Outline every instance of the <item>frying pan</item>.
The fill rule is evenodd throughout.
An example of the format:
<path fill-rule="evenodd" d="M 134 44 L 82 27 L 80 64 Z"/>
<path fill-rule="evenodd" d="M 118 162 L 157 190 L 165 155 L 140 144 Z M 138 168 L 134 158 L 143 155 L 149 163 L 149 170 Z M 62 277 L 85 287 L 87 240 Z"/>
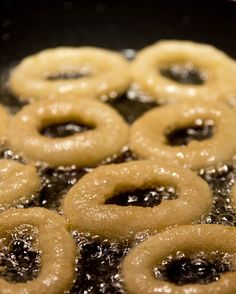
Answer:
<path fill-rule="evenodd" d="M 103 47 L 115 50 L 120 50 L 130 48 L 137 50 L 161 39 L 183 39 L 212 44 L 236 59 L 236 2 L 232 1 L 210 0 L 201 1 L 149 0 L 121 0 L 117 1 L 113 0 L 67 0 L 61 1 L 43 0 L 39 1 L 25 0 L 0 0 L 0 73 L 26 56 L 49 47 L 64 46 L 81 46 L 86 45 Z M 74 293 L 81 293 L 75 289 Z M 115 293 L 111 291 L 102 293 Z"/>

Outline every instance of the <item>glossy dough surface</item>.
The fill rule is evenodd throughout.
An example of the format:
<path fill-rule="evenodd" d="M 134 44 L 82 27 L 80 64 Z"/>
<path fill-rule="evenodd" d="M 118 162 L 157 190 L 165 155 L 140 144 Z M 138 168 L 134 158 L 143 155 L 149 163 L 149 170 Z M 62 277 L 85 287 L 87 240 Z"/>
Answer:
<path fill-rule="evenodd" d="M 231 193 L 232 200 L 233 204 L 233 206 L 236 212 L 236 183 L 235 183 L 232 188 Z"/>
<path fill-rule="evenodd" d="M 137 83 L 143 91 L 149 95 L 154 99 L 162 103 L 171 102 L 187 102 L 190 100 L 194 100 L 198 97 L 204 97 L 208 100 L 214 100 L 229 95 L 236 91 L 235 77 L 236 73 L 236 64 L 234 60 L 219 50 L 209 45 L 196 43 L 187 41 L 160 41 L 155 44 L 145 48 L 138 53 L 132 65 L 132 70 L 133 82 Z M 174 64 L 189 64 L 194 66 L 205 74 L 207 78 L 205 82 L 201 85 L 187 85 L 178 83 L 163 76 L 160 72 L 161 68 Z"/>
<path fill-rule="evenodd" d="M 0 121 L 1 119 L 0 124 L 0 143 L 3 143 L 5 141 L 6 131 L 7 128 L 10 120 L 9 116 L 6 110 L 1 106 L 0 107 Z"/>
<path fill-rule="evenodd" d="M 13 118 L 9 127 L 8 136 L 10 148 L 16 152 L 31 160 L 44 162 L 51 166 L 64 166 L 75 165 L 79 167 L 90 166 L 98 163 L 108 157 L 120 152 L 121 150 L 128 142 L 129 128 L 117 112 L 107 105 L 97 101 L 91 100 L 78 100 L 69 98 L 65 100 L 60 99 L 52 101 L 39 101 L 25 107 L 18 113 Z M 93 127 L 94 129 L 62 138 L 50 138 L 40 134 L 40 130 L 49 125 L 69 122 L 74 121 Z"/>
<path fill-rule="evenodd" d="M 55 294 L 62 293 L 69 288 L 72 283 L 75 274 L 74 269 L 76 254 L 76 248 L 73 239 L 67 229 L 67 225 L 64 219 L 56 213 L 43 208 L 31 208 L 27 209 L 8 210 L 0 215 L 0 238 L 7 238 L 8 234 L 16 228 L 23 224 L 35 227 L 37 243 L 36 245 L 41 252 L 41 266 L 39 274 L 34 280 L 23 283 L 11 283 L 6 281 L 2 278 L 0 278 L 0 294 L 33 294 L 37 293 L 48 294 Z"/>
<path fill-rule="evenodd" d="M 21 99 L 25 100 L 34 99 L 42 99 L 73 96 L 81 98 L 99 98 L 103 96 L 115 96 L 119 93 L 123 93 L 129 85 L 130 79 L 129 64 L 122 55 L 108 50 L 90 47 L 82 47 L 78 48 L 68 47 L 60 47 L 53 49 L 48 49 L 26 58 L 13 70 L 10 76 L 9 85 L 12 92 Z M 61 78 L 53 80 L 47 79 L 58 74 L 81 74 L 81 77 L 69 79 L 65 79 Z"/>
<path fill-rule="evenodd" d="M 162 230 L 169 226 L 187 224 L 200 219 L 202 215 L 210 210 L 212 203 L 212 196 L 208 185 L 199 177 L 190 171 L 180 167 L 170 166 L 161 161 L 134 161 L 127 163 L 99 167 L 90 173 L 84 176 L 78 183 L 74 185 L 66 196 L 64 200 L 62 208 L 64 215 L 68 220 L 73 230 L 77 230 L 81 232 L 89 232 L 93 235 L 98 235 L 103 238 L 108 239 L 134 239 L 136 234 L 142 232 L 154 233 Z M 124 206 L 105 204 L 107 199 L 122 192 L 131 191 L 138 189 L 153 188 L 161 185 L 175 187 L 178 197 L 177 199 L 163 201 L 160 205 L 152 207 Z"/>
<path fill-rule="evenodd" d="M 219 280 L 208 284 L 190 284 L 181 286 L 165 281 L 158 280 L 154 275 L 154 267 L 158 265 L 170 255 L 174 254 L 179 251 L 183 252 L 187 257 L 202 251 L 206 252 L 217 251 L 232 254 L 232 267 L 235 268 L 236 264 L 236 228 L 210 224 L 212 225 L 196 225 L 180 226 L 150 237 L 136 247 L 132 249 L 123 262 L 122 271 L 124 282 L 124 286 L 128 294 L 155 294 L 153 293 L 171 294 L 232 294 L 236 293 L 236 272 L 229 272 L 223 273 Z"/>
<path fill-rule="evenodd" d="M 39 191 L 41 183 L 35 167 L 32 165 L 25 165 L 12 160 L 2 159 L 0 161 L 0 211 L 16 205 L 17 204 L 23 204 L 27 202 L 30 202 L 33 198 L 37 196 L 37 192 Z"/>
<path fill-rule="evenodd" d="M 28 164 L 22 164 L 12 160 L 0 159 L 0 253 L 4 253 L 3 244 L 20 225 L 33 226 L 33 244 L 40 254 L 41 262 L 38 275 L 25 283 L 8 281 L 0 276 L 0 294 L 58 294 L 98 289 L 104 292 L 110 285 L 110 281 L 102 287 L 104 275 L 118 284 L 117 290 L 129 294 L 236 294 L 236 228 L 218 225 L 192 224 L 198 222 L 204 222 L 216 201 L 215 191 L 213 186 L 214 195 L 208 183 L 191 171 L 229 163 L 236 151 L 236 114 L 219 100 L 235 103 L 236 83 L 236 62 L 224 53 L 211 46 L 187 41 L 161 41 L 138 52 L 132 62 L 127 61 L 122 54 L 108 50 L 90 47 L 62 47 L 45 50 L 25 58 L 10 72 L 8 88 L 16 98 L 32 103 L 25 106 L 11 118 L 4 108 L 0 106 L 0 143 L 5 143 L 4 147 L 23 158 Z M 181 251 L 188 257 L 199 252 L 218 251 L 232 255 L 232 271 L 223 273 L 218 281 L 207 284 L 187 284 L 182 286 L 156 279 L 153 269 L 169 256 Z M 51 197 L 50 192 L 60 194 L 64 188 L 76 181 L 80 168 L 93 167 L 110 162 L 104 160 L 120 153 L 123 147 L 128 147 L 133 157 L 141 160 L 117 164 L 104 165 L 88 171 L 63 197 L 61 209 L 62 215 L 44 208 L 10 209 L 19 204 L 24 204 L 37 196 L 41 197 L 46 186 L 46 197 Z M 169 104 L 149 111 L 134 122 L 130 128 L 119 114 L 119 99 L 116 109 L 98 101 L 118 97 L 126 92 L 128 99 L 133 100 L 127 91 L 132 82 L 137 95 L 134 104 L 124 104 L 134 106 L 130 113 L 135 114 L 137 104 L 143 102 L 142 97 L 154 99 L 159 104 Z M 174 188 L 176 199 L 168 200 L 162 199 L 160 204 L 152 207 L 106 204 L 107 200 L 122 193 L 153 189 L 157 187 Z M 213 121 L 213 137 L 200 141 L 192 139 L 186 146 L 172 146 L 166 137 L 167 131 L 191 127 L 197 119 Z M 162 69 L 169 69 L 175 65 L 196 70 L 204 79 L 199 84 L 179 82 L 163 74 Z M 43 135 L 44 128 L 70 122 L 87 127 L 76 133 L 62 138 Z M 59 167 L 57 176 L 42 173 L 43 186 L 34 165 L 56 174 Z M 133 243 L 137 244 L 120 264 L 120 257 L 114 258 L 114 265 L 110 266 L 114 257 L 125 253 Z M 236 210 L 236 184 L 231 193 L 234 206 Z M 72 169 L 75 175 L 71 181 L 67 176 Z M 93 260 L 97 266 L 90 277 Z M 95 251 L 105 257 L 92 256 Z M 128 247 L 121 249 L 124 239 Z M 100 274 L 96 275 L 101 267 L 105 271 Z M 146 240 L 137 245 L 140 240 L 148 236 Z M 120 281 L 118 269 L 123 277 Z M 85 246 L 80 248 L 81 239 Z M 79 257 L 76 243 L 81 252 Z"/>
<path fill-rule="evenodd" d="M 220 163 L 229 161 L 235 153 L 236 149 L 236 117 L 234 111 L 222 103 L 216 102 L 197 101 L 195 102 L 168 105 L 154 109 L 146 113 L 133 124 L 131 128 L 131 134 L 130 145 L 132 150 L 142 158 L 162 159 L 168 162 L 182 165 L 182 166 L 196 170 L 210 166 L 214 166 Z M 214 130 L 212 138 L 200 141 L 194 140 L 190 141 L 187 146 L 170 146 L 167 141 L 165 134 L 169 129 L 173 130 L 186 127 L 192 126 L 197 119 L 206 120 L 212 120 L 214 123 Z"/>

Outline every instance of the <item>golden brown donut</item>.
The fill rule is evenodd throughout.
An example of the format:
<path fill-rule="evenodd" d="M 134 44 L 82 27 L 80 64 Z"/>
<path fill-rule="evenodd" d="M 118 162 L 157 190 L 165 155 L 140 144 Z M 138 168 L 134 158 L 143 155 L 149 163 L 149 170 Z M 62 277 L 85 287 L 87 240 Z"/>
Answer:
<path fill-rule="evenodd" d="M 193 101 L 188 103 L 174 104 L 156 108 L 146 113 L 131 126 L 131 136 L 130 143 L 131 149 L 141 157 L 146 158 L 150 158 L 163 159 L 195 170 L 209 166 L 213 166 L 223 162 L 229 161 L 236 152 L 236 117 L 233 111 L 227 106 L 219 102 Z M 193 140 L 189 142 L 187 146 L 169 146 L 165 135 L 167 131 L 192 126 L 197 119 L 208 120 L 214 121 L 214 132 L 212 137 L 201 141 Z"/>
<path fill-rule="evenodd" d="M 127 144 L 129 129 L 127 125 L 117 112 L 107 105 L 94 100 L 81 100 L 69 99 L 45 100 L 39 101 L 25 107 L 18 113 L 13 118 L 8 130 L 8 137 L 10 148 L 14 151 L 31 160 L 44 162 L 51 166 L 64 166 L 77 165 L 78 167 L 91 166 L 114 154 L 119 153 L 122 148 Z M 40 130 L 49 125 L 69 122 L 74 121 L 93 127 L 93 129 L 87 131 L 62 138 L 50 138 L 40 134 Z"/>
<path fill-rule="evenodd" d="M 36 168 L 32 165 L 25 165 L 12 160 L 2 159 L 0 161 L 0 212 L 10 207 L 13 207 L 18 204 L 23 204 L 31 200 L 38 195 L 36 194 L 40 188 L 40 179 L 37 173 Z"/>
<path fill-rule="evenodd" d="M 208 100 L 214 100 L 232 93 L 236 91 L 235 77 L 236 73 L 236 62 L 224 53 L 212 46 L 204 44 L 186 41 L 171 40 L 173 41 L 161 41 L 145 48 L 138 53 L 132 65 L 132 72 L 133 82 L 140 86 L 141 90 L 146 93 L 154 99 L 162 103 L 173 102 L 187 102 L 191 100 L 199 99 L 199 97 L 204 97 Z M 160 71 L 164 68 L 174 66 L 183 66 L 191 68 L 196 68 L 202 72 L 203 80 L 206 81 L 202 84 L 182 84 L 172 80 L 162 75 Z"/>
<path fill-rule="evenodd" d="M 1 276 L 0 281 L 0 294 L 33 294 L 37 293 L 46 294 L 55 294 L 62 293 L 70 287 L 74 279 L 75 271 L 76 247 L 72 238 L 68 230 L 66 221 L 55 212 L 42 208 L 30 208 L 26 209 L 13 209 L 3 212 L 0 216 L 0 239 L 9 238 L 9 234 L 18 227 L 22 225 L 30 225 L 35 229 L 36 237 L 36 242 L 35 246 L 41 251 L 41 267 L 38 275 L 34 280 L 23 283 L 11 283 L 5 280 Z M 0 246 L 3 246 L 2 241 Z"/>
<path fill-rule="evenodd" d="M 89 97 L 103 98 L 110 95 L 113 97 L 125 91 L 129 85 L 130 81 L 129 64 L 121 54 L 104 49 L 89 47 L 59 47 L 52 49 L 48 49 L 23 59 L 21 63 L 12 71 L 9 81 L 9 86 L 12 92 L 20 98 L 24 100 L 39 99 L 56 98 L 61 96 L 66 97 L 69 95 L 88 98 Z M 50 77 L 55 77 L 59 74 L 65 74 L 72 75 L 81 74 L 80 78 L 65 79 L 61 78 L 49 80 Z"/>
<path fill-rule="evenodd" d="M 188 224 L 201 218 L 202 215 L 210 210 L 212 203 L 212 197 L 211 192 L 207 184 L 199 177 L 190 171 L 179 167 L 168 165 L 161 161 L 140 160 L 131 162 L 98 167 L 82 178 L 72 188 L 68 193 L 63 201 L 62 208 L 64 215 L 68 220 L 72 229 L 81 232 L 88 232 L 106 239 L 117 240 L 127 239 L 133 240 L 136 234 L 142 232 L 153 233 L 158 232 L 170 226 Z M 122 206 L 112 204 L 105 204 L 107 199 L 124 192 L 141 189 L 153 188 L 157 186 L 170 186 L 175 188 L 178 198 L 174 200 L 167 201 L 163 201 L 160 205 L 152 207 Z"/>
<path fill-rule="evenodd" d="M 0 143 L 3 143 L 5 141 L 6 131 L 7 128 L 9 123 L 9 116 L 6 110 L 1 106 L 0 107 L 0 116 L 1 120 L 0 125 Z"/>
<path fill-rule="evenodd" d="M 179 251 L 188 257 L 201 251 L 208 252 L 219 250 L 220 252 L 232 254 L 232 268 L 236 267 L 236 228 L 219 225 L 194 225 L 180 226 L 150 237 L 136 247 L 131 250 L 129 254 L 125 257 L 122 268 L 122 274 L 124 282 L 124 286 L 127 294 L 141 294 L 145 293 L 152 294 L 156 293 L 171 294 L 232 294 L 236 293 L 236 271 L 223 273 L 219 280 L 208 284 L 190 284 L 181 286 L 155 278 L 154 273 L 154 267 L 160 265 L 168 256 L 176 254 Z"/>
<path fill-rule="evenodd" d="M 231 195 L 234 208 L 236 211 L 236 184 L 234 184 L 231 191 Z"/>

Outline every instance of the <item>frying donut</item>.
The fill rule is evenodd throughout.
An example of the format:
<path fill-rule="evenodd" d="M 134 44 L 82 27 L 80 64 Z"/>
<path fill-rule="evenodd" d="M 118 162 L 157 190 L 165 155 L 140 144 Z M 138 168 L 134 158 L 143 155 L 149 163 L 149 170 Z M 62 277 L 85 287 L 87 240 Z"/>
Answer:
<path fill-rule="evenodd" d="M 9 123 L 9 116 L 6 111 L 1 105 L 0 108 L 0 116 L 1 120 L 0 125 L 0 143 L 3 143 L 5 141 L 6 131 L 7 128 Z"/>
<path fill-rule="evenodd" d="M 40 180 L 37 174 L 36 169 L 33 165 L 25 165 L 12 160 L 2 159 L 0 161 L 0 211 L 1 211 L 14 206 L 21 203 L 23 204 L 31 200 L 36 196 L 36 192 L 40 189 Z"/>
<path fill-rule="evenodd" d="M 131 127 L 131 134 L 130 145 L 132 150 L 139 156 L 143 158 L 150 158 L 163 159 L 167 161 L 182 165 L 195 170 L 209 166 L 217 165 L 219 163 L 224 163 L 232 158 L 236 151 L 236 118 L 233 110 L 229 109 L 229 107 L 219 102 L 211 102 L 191 101 L 193 102 L 168 105 L 151 110 L 138 119 Z M 213 124 L 213 137 L 200 141 L 192 140 L 185 146 L 171 146 L 167 139 L 167 134 L 174 130 L 190 127 L 199 120 L 210 120 Z"/>
<path fill-rule="evenodd" d="M 190 100 L 194 100 L 198 97 L 204 97 L 208 100 L 214 100 L 236 92 L 235 80 L 236 70 L 236 64 L 234 60 L 219 50 L 209 45 L 196 43 L 187 41 L 178 41 L 160 41 L 140 51 L 132 64 L 132 70 L 133 82 L 139 86 L 142 91 L 161 103 L 178 102 L 187 102 Z"/>
<path fill-rule="evenodd" d="M 136 247 L 132 249 L 130 253 L 125 257 L 122 268 L 122 273 L 124 282 L 124 286 L 128 294 L 140 294 L 147 293 L 151 294 L 158 293 L 184 294 L 188 293 L 201 294 L 231 294 L 236 293 L 236 272 L 227 272 L 223 273 L 219 280 L 213 282 L 208 284 L 200 284 L 176 285 L 167 281 L 163 281 L 155 277 L 154 272 L 154 267 L 161 264 L 169 255 L 174 255 L 179 251 L 189 257 L 194 254 L 202 251 L 206 253 L 217 250 L 234 255 L 232 262 L 232 268 L 236 267 L 236 228 L 210 224 L 212 225 L 194 225 L 180 226 L 150 237 Z"/>
<path fill-rule="evenodd" d="M 82 232 L 88 232 L 106 239 L 117 240 L 127 239 L 133 240 L 136 234 L 142 232 L 152 233 L 159 232 L 167 227 L 175 225 L 188 224 L 199 219 L 202 215 L 210 210 L 212 203 L 212 196 L 208 185 L 199 177 L 190 171 L 182 168 L 169 165 L 161 161 L 140 160 L 121 164 L 114 164 L 106 166 L 102 166 L 95 169 L 90 173 L 81 178 L 78 183 L 73 186 L 64 199 L 62 206 L 62 210 L 65 216 L 68 220 L 72 229 Z M 179 197 L 176 199 L 162 202 L 159 206 L 149 207 L 127 206 L 120 206 L 112 204 L 106 204 L 106 200 L 121 193 L 141 189 L 153 188 L 161 185 L 174 187 Z"/>
<path fill-rule="evenodd" d="M 38 101 L 25 107 L 18 113 L 13 118 L 8 130 L 8 137 L 10 148 L 24 157 L 34 161 L 41 161 L 46 163 L 50 166 L 65 166 L 76 165 L 80 167 L 95 165 L 95 164 L 112 155 L 116 154 L 127 144 L 128 138 L 129 128 L 117 112 L 107 105 L 94 100 L 80 100 L 70 98 L 66 99 L 50 100 Z M 65 123 L 71 121 L 75 121 L 89 126 L 93 129 L 62 138 L 49 138 L 39 133 L 44 127 L 55 124 Z"/>
<path fill-rule="evenodd" d="M 236 211 L 236 184 L 234 184 L 232 188 L 231 195 L 234 208 Z"/>
<path fill-rule="evenodd" d="M 26 209 L 14 209 L 3 212 L 0 216 L 0 239 L 9 238 L 9 234 L 18 227 L 22 225 L 30 225 L 35 229 L 36 239 L 35 245 L 41 252 L 41 266 L 38 276 L 34 279 L 25 283 L 12 283 L 7 281 L 0 277 L 0 292 L 3 294 L 33 294 L 37 293 L 48 294 L 46 293 L 55 294 L 62 293 L 69 288 L 73 281 L 75 273 L 74 270 L 76 255 L 76 248 L 72 238 L 68 230 L 66 222 L 63 218 L 56 213 L 43 208 L 30 208 Z M 3 246 L 3 242 L 0 242 L 1 246 Z"/>
<path fill-rule="evenodd" d="M 120 93 L 124 92 L 129 85 L 130 81 L 129 64 L 122 55 L 108 50 L 90 47 L 72 48 L 74 47 L 58 47 L 60 48 L 48 49 L 26 58 L 12 71 L 9 81 L 9 86 L 12 92 L 18 97 L 23 100 L 38 99 L 56 98 L 61 96 L 66 97 L 69 95 L 88 98 L 88 97 L 103 98 L 109 96 L 115 97 Z"/>

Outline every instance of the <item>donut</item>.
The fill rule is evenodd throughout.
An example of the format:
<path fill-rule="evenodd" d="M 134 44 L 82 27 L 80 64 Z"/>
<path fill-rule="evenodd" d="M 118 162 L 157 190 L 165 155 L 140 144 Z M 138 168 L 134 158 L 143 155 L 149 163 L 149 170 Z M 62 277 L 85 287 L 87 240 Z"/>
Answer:
<path fill-rule="evenodd" d="M 234 184 L 231 191 L 231 195 L 234 208 L 236 211 L 236 184 Z"/>
<path fill-rule="evenodd" d="M 198 176 L 189 170 L 167 164 L 161 161 L 140 160 L 131 162 L 98 167 L 88 174 L 84 176 L 70 190 L 63 200 L 62 209 L 64 215 L 70 224 L 71 229 L 100 236 L 101 238 L 120 241 L 124 239 L 133 240 L 137 234 L 143 232 L 152 234 L 161 231 L 167 227 L 176 225 L 187 224 L 200 219 L 203 214 L 208 212 L 212 205 L 212 197 L 211 192 L 207 184 Z M 154 188 L 157 186 L 171 186 L 175 188 L 178 198 L 173 200 L 163 201 L 160 205 L 152 207 L 122 206 L 111 204 L 106 204 L 106 200 L 127 191 L 133 191 L 140 189 Z"/>
<path fill-rule="evenodd" d="M 161 264 L 168 256 L 176 254 L 179 251 L 189 257 L 194 254 L 202 251 L 206 253 L 217 250 L 228 253 L 233 255 L 232 268 L 236 267 L 236 228 L 219 225 L 214 225 L 189 225 L 176 227 L 150 237 L 136 247 L 135 246 L 125 258 L 122 265 L 122 275 L 125 289 L 127 294 L 159 293 L 184 294 L 188 293 L 201 294 L 231 294 L 236 293 L 236 272 L 227 272 L 223 273 L 219 280 L 213 282 L 208 284 L 197 284 L 177 285 L 167 281 L 163 281 L 155 277 L 154 272 L 154 267 Z"/>
<path fill-rule="evenodd" d="M 66 166 L 75 165 L 79 167 L 90 166 L 96 164 L 106 158 L 119 152 L 128 142 L 129 127 L 117 113 L 117 112 L 107 105 L 94 100 L 81 100 L 69 99 L 45 100 L 41 100 L 26 106 L 14 116 L 8 130 L 8 139 L 10 148 L 15 152 L 30 160 L 44 162 L 53 167 L 58 166 Z M 75 121 L 89 126 L 93 129 L 62 138 L 49 138 L 39 133 L 44 127 L 55 124 L 65 123 L 71 121 Z"/>
<path fill-rule="evenodd" d="M 4 108 L 5 107 L 0 106 L 0 115 L 1 119 L 0 126 L 0 143 L 4 143 L 5 139 L 6 132 L 9 122 L 9 116 L 7 112 Z"/>
<path fill-rule="evenodd" d="M 155 108 L 149 111 L 133 123 L 131 130 L 130 146 L 132 151 L 142 158 L 151 158 L 162 159 L 196 170 L 228 161 L 232 158 L 236 150 L 236 118 L 234 112 L 227 106 L 220 102 L 192 101 L 193 102 L 166 105 L 162 107 Z M 213 137 L 201 141 L 193 139 L 187 145 L 175 146 L 171 146 L 167 139 L 167 134 L 174 130 L 176 130 L 190 127 L 200 120 L 212 121 L 213 125 Z"/>
<path fill-rule="evenodd" d="M 16 206 L 18 204 L 23 204 L 28 202 L 34 198 L 37 194 L 40 188 L 40 179 L 37 173 L 36 168 L 32 165 L 28 165 L 22 164 L 12 160 L 2 159 L 0 161 L 0 211 L 7 209 L 7 208 Z"/>
<path fill-rule="evenodd" d="M 2 277 L 0 277 L 0 292 L 3 294 L 21 294 L 48 293 L 52 294 L 63 293 L 69 288 L 73 281 L 75 274 L 76 247 L 67 227 L 66 221 L 56 213 L 43 208 L 30 208 L 26 209 L 13 209 L 3 212 L 0 216 L 0 230 L 1 240 L 9 238 L 11 233 L 21 225 L 29 225 L 34 228 L 36 236 L 35 246 L 41 251 L 41 263 L 40 270 L 36 278 L 25 283 L 12 283 L 7 281 Z"/>
<path fill-rule="evenodd" d="M 215 100 L 236 92 L 235 80 L 236 70 L 236 64 L 234 60 L 219 50 L 209 45 L 185 41 L 180 41 L 174 40 L 172 41 L 161 41 L 145 48 L 138 53 L 132 65 L 132 76 L 133 82 L 139 86 L 142 91 L 161 103 L 166 103 L 187 102 L 190 100 L 194 100 L 198 97 L 204 97 L 208 100 Z"/>
<path fill-rule="evenodd" d="M 9 86 L 12 92 L 18 97 L 23 100 L 42 99 L 72 96 L 85 97 L 104 98 L 109 96 L 114 97 L 126 90 L 129 85 L 130 81 L 129 64 L 122 55 L 108 50 L 90 47 L 60 47 L 58 48 L 44 50 L 38 53 L 25 58 L 11 72 L 9 80 Z"/>

